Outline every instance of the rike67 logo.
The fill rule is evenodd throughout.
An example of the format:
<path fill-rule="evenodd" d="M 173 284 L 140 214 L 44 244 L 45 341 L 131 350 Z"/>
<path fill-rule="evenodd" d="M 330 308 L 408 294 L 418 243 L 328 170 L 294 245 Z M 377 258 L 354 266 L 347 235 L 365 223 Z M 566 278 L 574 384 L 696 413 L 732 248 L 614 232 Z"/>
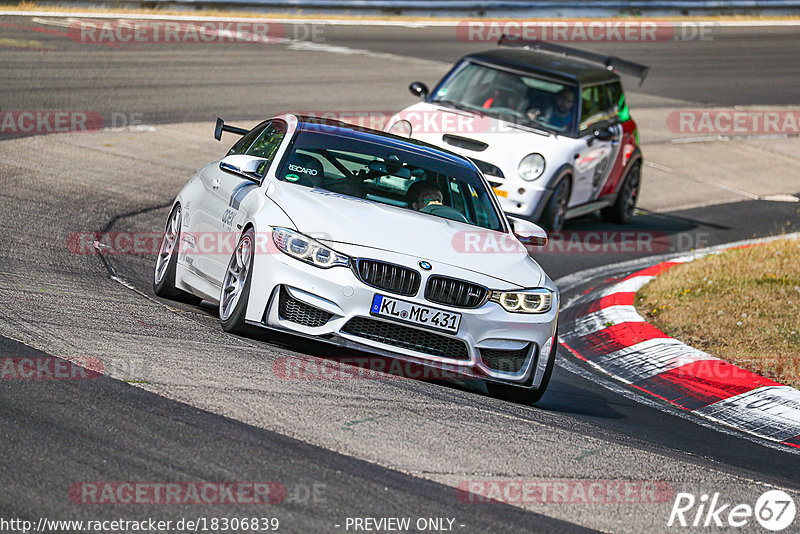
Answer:
<path fill-rule="evenodd" d="M 669 527 L 677 526 L 699 528 L 732 527 L 736 528 L 751 525 L 754 518 L 764 529 L 775 532 L 782 531 L 793 524 L 796 514 L 796 506 L 791 496 L 782 490 L 769 490 L 760 496 L 753 507 L 749 504 L 733 504 L 725 502 L 717 492 L 712 495 L 704 494 L 697 498 L 692 493 L 680 492 L 676 494 L 667 525 Z"/>

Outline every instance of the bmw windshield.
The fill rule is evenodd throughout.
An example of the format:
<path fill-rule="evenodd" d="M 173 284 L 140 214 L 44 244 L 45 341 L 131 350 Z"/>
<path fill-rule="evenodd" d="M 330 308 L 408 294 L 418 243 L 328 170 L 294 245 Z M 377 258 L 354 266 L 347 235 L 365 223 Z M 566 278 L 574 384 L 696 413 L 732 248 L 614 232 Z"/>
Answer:
<path fill-rule="evenodd" d="M 512 123 L 530 127 L 539 128 L 558 133 L 569 133 L 574 129 L 576 117 L 576 87 L 534 77 L 522 75 L 465 60 L 441 83 L 432 96 L 430 102 L 487 115 Z"/>
<path fill-rule="evenodd" d="M 368 138 L 343 135 L 334 128 L 318 125 L 307 125 L 299 133 L 277 172 L 279 180 L 303 186 L 319 188 L 340 194 L 390 205 L 497 231 L 503 231 L 502 219 L 490 193 L 475 170 L 448 160 L 449 156 L 435 157 L 418 150 L 381 143 Z"/>

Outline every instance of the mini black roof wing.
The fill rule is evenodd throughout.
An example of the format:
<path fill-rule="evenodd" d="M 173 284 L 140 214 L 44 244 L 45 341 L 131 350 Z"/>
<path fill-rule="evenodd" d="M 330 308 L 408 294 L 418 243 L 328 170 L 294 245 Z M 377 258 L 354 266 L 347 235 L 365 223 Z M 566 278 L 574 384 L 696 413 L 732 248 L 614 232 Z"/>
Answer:
<path fill-rule="evenodd" d="M 237 135 L 243 135 L 249 132 L 249 130 L 231 126 L 225 124 L 222 118 L 217 118 L 215 126 L 214 134 L 215 140 L 221 140 L 222 134 L 224 132 L 228 132 L 233 133 Z"/>
<path fill-rule="evenodd" d="M 650 67 L 613 56 L 607 56 L 594 52 L 569 47 L 554 43 L 539 40 L 525 39 L 508 35 L 502 35 L 497 44 L 503 46 L 520 47 L 538 51 L 544 51 L 559 54 L 570 57 L 575 57 L 604 65 L 608 69 L 637 77 L 640 81 L 639 85 L 642 85 L 649 71 Z"/>

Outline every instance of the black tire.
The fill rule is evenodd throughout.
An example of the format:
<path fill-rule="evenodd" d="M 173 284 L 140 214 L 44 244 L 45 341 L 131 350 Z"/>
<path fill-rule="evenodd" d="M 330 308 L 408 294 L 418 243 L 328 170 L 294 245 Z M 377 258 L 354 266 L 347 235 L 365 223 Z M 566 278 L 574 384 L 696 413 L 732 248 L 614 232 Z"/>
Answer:
<path fill-rule="evenodd" d="M 547 232 L 558 232 L 563 228 L 570 194 L 570 182 L 568 177 L 563 177 L 556 186 L 540 218 L 540 224 Z"/>
<path fill-rule="evenodd" d="M 153 279 L 153 292 L 160 297 L 192 304 L 199 304 L 202 300 L 201 298 L 179 289 L 175 287 L 175 281 L 178 251 L 180 246 L 180 226 L 182 214 L 180 205 L 176 205 L 170 213 L 166 223 L 164 232 L 157 256 Z M 169 243 L 168 238 L 172 238 L 172 245 L 167 256 L 165 248 Z M 164 268 L 163 273 L 159 273 L 159 267 Z"/>
<path fill-rule="evenodd" d="M 558 343 L 556 330 L 555 338 L 548 357 L 549 358 L 541 384 L 538 389 L 533 389 L 507 384 L 486 381 L 485 384 L 490 395 L 497 398 L 511 402 L 527 405 L 535 404 L 543 397 L 549 384 L 554 366 Z"/>
<path fill-rule="evenodd" d="M 613 205 L 601 210 L 601 215 L 604 220 L 615 223 L 626 224 L 630 223 L 633 217 L 639 193 L 641 182 L 641 164 L 638 160 L 630 168 L 620 189 L 616 200 Z"/>
<path fill-rule="evenodd" d="M 255 233 L 252 227 L 243 232 L 230 259 L 223 282 L 220 296 L 219 309 L 220 324 L 225 331 L 233 334 L 246 335 L 254 330 L 245 323 L 245 318 L 252 279 L 252 272 L 255 253 Z M 246 262 L 247 266 L 244 276 L 245 280 L 237 299 L 230 310 L 226 308 L 226 298 L 231 295 L 225 292 L 230 289 L 229 282 L 234 275 L 232 269 L 241 268 L 237 261 L 237 255 L 241 254 L 242 247 L 250 247 Z"/>

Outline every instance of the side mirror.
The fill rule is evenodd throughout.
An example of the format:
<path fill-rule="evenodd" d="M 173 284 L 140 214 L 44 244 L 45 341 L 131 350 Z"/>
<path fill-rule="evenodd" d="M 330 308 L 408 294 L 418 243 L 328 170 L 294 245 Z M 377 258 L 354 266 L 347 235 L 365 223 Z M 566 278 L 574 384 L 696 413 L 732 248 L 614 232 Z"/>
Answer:
<path fill-rule="evenodd" d="M 603 127 L 593 130 L 593 137 L 589 140 L 591 145 L 594 139 L 601 141 L 608 141 L 614 138 L 614 133 L 612 129 L 608 127 Z"/>
<path fill-rule="evenodd" d="M 426 100 L 429 94 L 429 90 L 427 86 L 423 83 L 418 81 L 414 81 L 409 85 L 409 89 L 411 93 L 417 96 L 422 100 Z"/>
<path fill-rule="evenodd" d="M 511 224 L 513 233 L 522 244 L 527 247 L 542 247 L 546 245 L 548 241 L 547 233 L 539 226 L 525 219 L 509 216 L 508 219 Z"/>
<path fill-rule="evenodd" d="M 255 181 L 259 181 L 261 177 L 259 171 L 264 165 L 269 163 L 267 159 L 246 155 L 229 155 L 222 159 L 219 164 L 221 170 L 235 174 L 247 179 Z"/>

